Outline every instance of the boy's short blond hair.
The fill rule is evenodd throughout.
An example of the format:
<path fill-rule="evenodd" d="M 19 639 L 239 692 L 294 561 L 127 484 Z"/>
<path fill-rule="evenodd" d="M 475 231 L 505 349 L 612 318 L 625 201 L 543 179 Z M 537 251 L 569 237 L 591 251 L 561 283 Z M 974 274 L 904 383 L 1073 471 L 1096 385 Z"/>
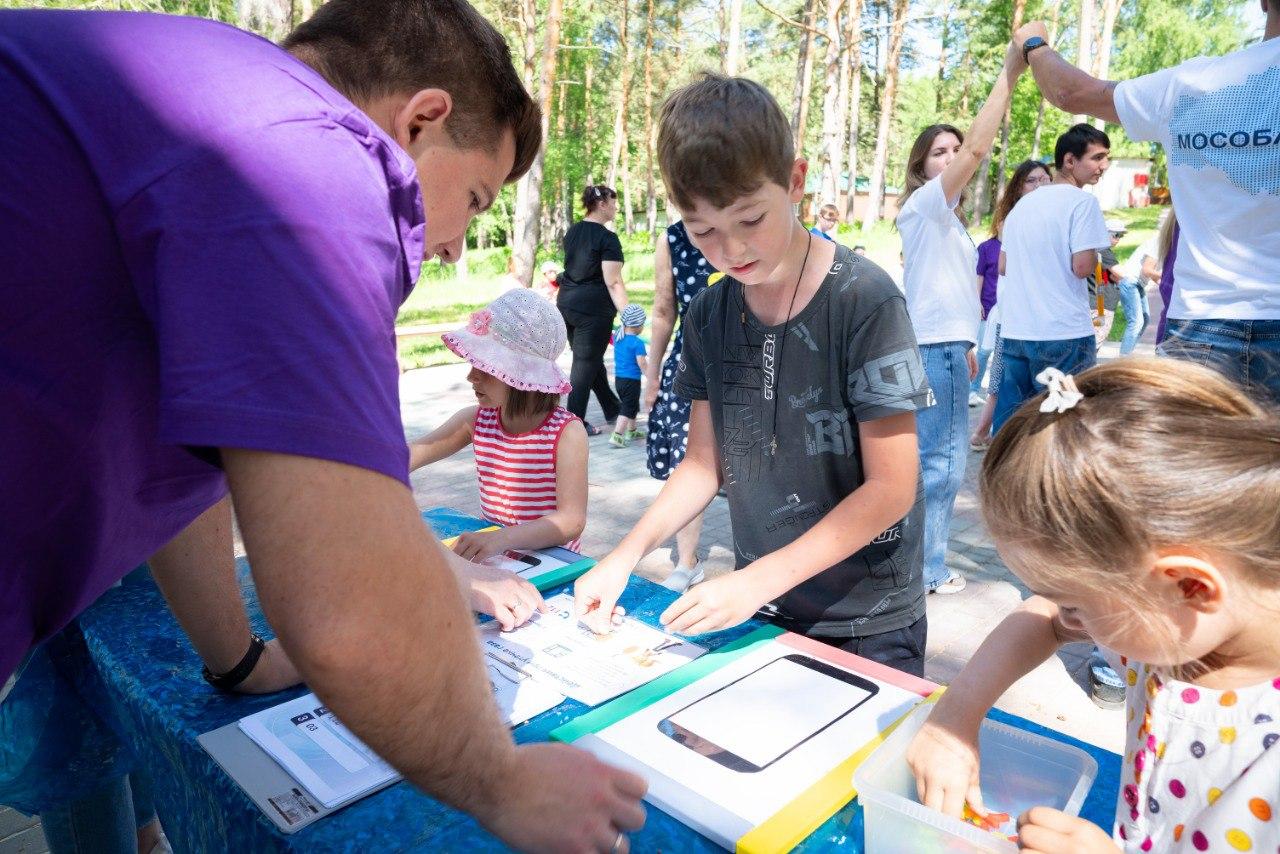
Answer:
<path fill-rule="evenodd" d="M 699 199 L 719 208 L 728 207 L 736 200 L 759 189 L 766 181 L 788 188 L 796 155 L 790 125 L 774 97 L 762 85 L 744 78 L 704 73 L 701 79 L 677 91 L 666 100 L 661 111 L 657 145 L 659 166 L 670 197 L 681 210 L 691 209 Z"/>

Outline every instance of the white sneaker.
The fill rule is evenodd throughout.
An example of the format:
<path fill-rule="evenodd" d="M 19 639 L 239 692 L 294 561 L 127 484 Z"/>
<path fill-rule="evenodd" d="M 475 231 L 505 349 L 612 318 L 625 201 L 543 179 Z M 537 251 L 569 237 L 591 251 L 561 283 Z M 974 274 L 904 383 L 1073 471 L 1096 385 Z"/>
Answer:
<path fill-rule="evenodd" d="M 665 579 L 661 583 L 662 587 L 681 593 L 685 592 L 688 588 L 701 582 L 706 578 L 700 563 L 691 568 L 679 566 Z"/>
<path fill-rule="evenodd" d="M 964 590 L 967 584 L 966 579 L 960 574 L 951 569 L 947 578 L 937 586 L 926 590 L 928 594 L 950 595 L 958 593 Z"/>
<path fill-rule="evenodd" d="M 985 399 L 977 393 L 971 391 L 968 400 L 968 407 L 976 407 L 981 406 L 985 403 Z"/>

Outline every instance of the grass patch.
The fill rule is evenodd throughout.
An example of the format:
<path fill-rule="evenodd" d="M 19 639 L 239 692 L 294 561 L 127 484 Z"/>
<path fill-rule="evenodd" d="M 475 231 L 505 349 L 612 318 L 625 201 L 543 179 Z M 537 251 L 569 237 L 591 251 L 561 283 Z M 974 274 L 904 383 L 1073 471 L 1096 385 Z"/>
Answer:
<path fill-rule="evenodd" d="M 462 361 L 446 348 L 439 338 L 424 340 L 419 340 L 412 343 L 400 344 L 398 351 L 398 356 L 402 369 L 406 370 L 458 363 Z"/>

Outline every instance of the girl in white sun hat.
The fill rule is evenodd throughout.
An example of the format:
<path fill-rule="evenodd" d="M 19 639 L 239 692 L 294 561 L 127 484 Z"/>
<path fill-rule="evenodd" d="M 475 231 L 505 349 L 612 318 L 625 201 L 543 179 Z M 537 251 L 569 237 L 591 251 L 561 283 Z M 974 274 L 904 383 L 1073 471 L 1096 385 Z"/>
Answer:
<path fill-rule="evenodd" d="M 503 527 L 493 531 L 467 533 L 458 538 L 453 551 L 477 563 L 509 549 L 533 549 L 562 546 L 576 551 L 586 521 L 588 441 L 582 422 L 559 403 L 571 386 L 556 362 L 568 343 L 564 323 L 555 306 L 526 288 L 504 292 L 486 308 L 473 313 L 466 328 L 442 335 L 443 344 L 473 366 L 468 376 L 478 403 L 458 412 L 436 430 L 410 443 L 410 471 L 450 456 L 470 444 L 474 451 L 483 518 Z"/>

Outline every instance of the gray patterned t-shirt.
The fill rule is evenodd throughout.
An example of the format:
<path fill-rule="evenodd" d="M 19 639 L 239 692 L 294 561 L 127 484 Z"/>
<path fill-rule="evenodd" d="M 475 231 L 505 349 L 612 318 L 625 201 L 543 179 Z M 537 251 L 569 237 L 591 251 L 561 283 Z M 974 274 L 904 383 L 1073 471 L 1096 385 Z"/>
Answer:
<path fill-rule="evenodd" d="M 786 341 L 781 340 L 783 325 L 763 326 L 746 306 L 740 283 L 728 277 L 695 297 L 684 320 L 684 348 L 675 383 L 676 394 L 709 403 L 729 500 L 737 569 L 796 540 L 864 482 L 857 423 L 917 411 L 933 403 L 902 294 L 881 267 L 841 246 L 826 278 L 812 299 L 787 325 Z M 794 588 L 763 609 L 762 615 L 787 629 L 822 637 L 856 637 L 883 633 L 910 625 L 925 614 L 922 568 L 923 490 L 917 485 L 917 501 L 908 515 L 853 555 Z"/>

